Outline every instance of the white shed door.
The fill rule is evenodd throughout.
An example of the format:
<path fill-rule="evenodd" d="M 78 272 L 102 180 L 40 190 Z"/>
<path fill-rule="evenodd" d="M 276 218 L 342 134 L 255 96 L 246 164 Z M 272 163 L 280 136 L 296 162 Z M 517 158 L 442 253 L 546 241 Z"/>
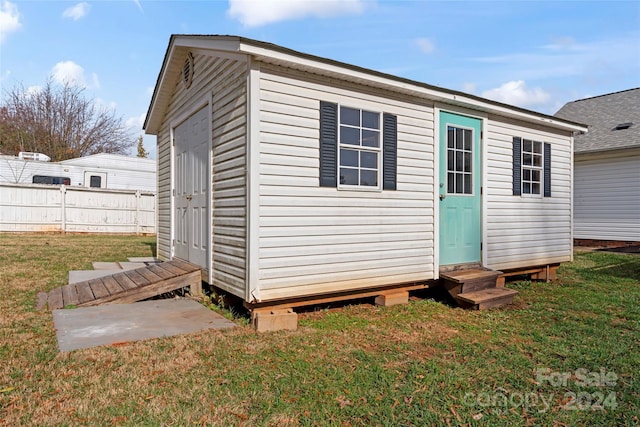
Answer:
<path fill-rule="evenodd" d="M 210 176 L 209 157 L 209 125 L 208 108 L 204 107 L 176 128 L 174 132 L 175 156 L 175 193 L 174 197 L 175 215 L 175 256 L 208 269 L 207 257 L 209 241 L 209 231 L 208 200 Z"/>

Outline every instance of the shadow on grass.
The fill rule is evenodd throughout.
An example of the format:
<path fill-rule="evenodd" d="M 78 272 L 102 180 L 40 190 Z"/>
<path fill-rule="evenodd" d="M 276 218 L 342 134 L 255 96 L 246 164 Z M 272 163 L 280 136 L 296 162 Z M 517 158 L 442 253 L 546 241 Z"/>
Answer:
<path fill-rule="evenodd" d="M 578 265 L 572 266 L 573 270 L 582 277 L 589 280 L 602 280 L 606 281 L 612 277 L 640 281 L 640 256 L 632 254 L 623 254 L 604 252 L 594 252 L 580 255 L 577 260 L 582 259 L 595 262 L 596 267 L 582 267 Z"/>
<path fill-rule="evenodd" d="M 152 241 L 154 242 L 145 242 L 145 244 L 149 246 L 152 252 L 152 256 L 157 257 L 157 245 L 156 241 Z"/>

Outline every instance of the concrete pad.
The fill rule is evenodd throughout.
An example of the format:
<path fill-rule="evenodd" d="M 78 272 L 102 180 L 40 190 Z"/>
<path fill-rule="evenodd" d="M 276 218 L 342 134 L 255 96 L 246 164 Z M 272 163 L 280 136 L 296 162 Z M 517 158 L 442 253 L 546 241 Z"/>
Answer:
<path fill-rule="evenodd" d="M 71 284 L 93 279 L 103 277 L 124 271 L 121 269 L 116 270 L 73 270 L 69 271 L 69 279 L 68 283 Z"/>
<path fill-rule="evenodd" d="M 124 271 L 125 270 L 130 270 L 148 266 L 145 263 L 141 262 L 118 262 L 118 263 Z"/>
<path fill-rule="evenodd" d="M 53 318 L 60 352 L 64 352 L 104 345 L 185 334 L 207 329 L 223 329 L 237 327 L 235 323 L 212 311 L 195 301 L 187 299 L 166 299 L 146 301 L 130 304 L 112 304 L 72 309 L 52 310 Z"/>
<path fill-rule="evenodd" d="M 155 257 L 129 257 L 128 260 L 129 262 L 144 263 L 154 263 L 161 262 L 161 260 Z"/>
<path fill-rule="evenodd" d="M 92 265 L 95 271 L 96 270 L 117 270 L 121 268 L 119 264 L 115 262 L 93 262 Z"/>

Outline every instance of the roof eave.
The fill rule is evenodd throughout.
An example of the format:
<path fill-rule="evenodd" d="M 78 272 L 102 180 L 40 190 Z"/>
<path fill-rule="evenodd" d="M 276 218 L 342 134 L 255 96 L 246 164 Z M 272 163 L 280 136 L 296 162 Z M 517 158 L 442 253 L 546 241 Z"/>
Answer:
<path fill-rule="evenodd" d="M 443 88 L 384 73 L 329 59 L 302 53 L 275 45 L 250 39 L 241 38 L 240 51 L 248 54 L 259 60 L 282 63 L 295 64 L 302 67 L 315 69 L 318 74 L 339 74 L 343 76 L 350 76 L 359 80 L 367 80 L 376 85 L 385 87 L 393 91 L 408 93 L 435 101 L 451 104 L 461 105 L 486 112 L 518 119 L 534 123 L 539 123 L 559 129 L 575 132 L 585 132 L 589 129 L 583 124 L 532 111 L 457 91 Z"/>
<path fill-rule="evenodd" d="M 289 67 L 310 70 L 317 74 L 362 82 L 372 86 L 448 104 L 458 105 L 485 112 L 521 120 L 531 123 L 536 123 L 566 131 L 577 132 L 584 132 L 588 130 L 586 125 L 528 110 L 457 91 L 438 87 L 396 76 L 333 60 L 299 52 L 273 44 L 235 36 L 172 35 L 162 65 L 143 127 L 147 134 L 157 135 L 171 94 L 162 92 L 169 77 L 173 76 L 171 62 L 175 62 L 174 56 L 178 48 L 196 48 L 246 54 L 261 61 L 284 65 Z"/>

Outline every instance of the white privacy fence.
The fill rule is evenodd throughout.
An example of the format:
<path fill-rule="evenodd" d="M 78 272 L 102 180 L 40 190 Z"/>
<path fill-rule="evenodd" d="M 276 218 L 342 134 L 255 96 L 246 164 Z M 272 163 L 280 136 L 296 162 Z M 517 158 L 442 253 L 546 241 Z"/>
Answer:
<path fill-rule="evenodd" d="M 0 232 L 71 232 L 156 234 L 156 193 L 127 190 L 116 190 L 76 187 L 29 184 L 4 184 L 0 185 Z"/>

